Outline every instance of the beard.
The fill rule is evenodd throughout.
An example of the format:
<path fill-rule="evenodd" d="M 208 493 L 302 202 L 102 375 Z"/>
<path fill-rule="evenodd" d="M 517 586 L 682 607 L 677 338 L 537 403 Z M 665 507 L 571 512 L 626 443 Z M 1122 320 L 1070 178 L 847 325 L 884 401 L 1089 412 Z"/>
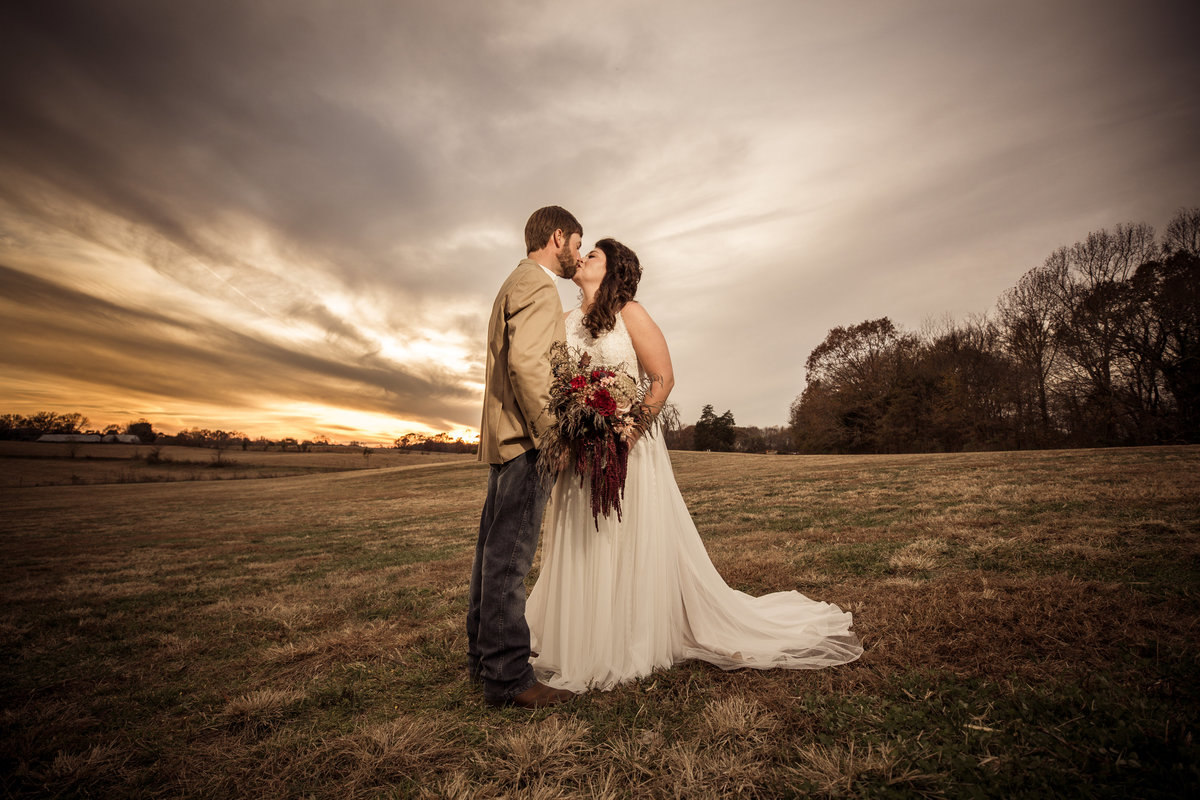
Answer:
<path fill-rule="evenodd" d="M 562 269 L 562 277 L 568 280 L 572 279 L 576 273 L 579 265 L 577 259 L 569 252 L 569 248 L 564 247 L 563 251 L 559 253 L 557 257 L 559 264 Z"/>

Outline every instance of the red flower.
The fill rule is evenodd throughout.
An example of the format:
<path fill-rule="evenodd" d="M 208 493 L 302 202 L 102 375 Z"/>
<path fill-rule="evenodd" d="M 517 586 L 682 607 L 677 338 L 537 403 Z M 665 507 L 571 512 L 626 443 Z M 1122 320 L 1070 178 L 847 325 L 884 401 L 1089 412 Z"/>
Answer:
<path fill-rule="evenodd" d="M 595 370 L 591 372 L 591 382 L 596 383 L 606 377 L 612 377 L 614 373 L 604 370 Z"/>
<path fill-rule="evenodd" d="M 610 394 L 606 389 L 601 388 L 594 392 L 587 400 L 587 404 L 596 410 L 605 417 L 611 416 L 617 411 L 617 404 Z"/>
<path fill-rule="evenodd" d="M 575 375 L 570 382 L 570 388 L 574 390 L 584 389 L 587 384 L 587 379 L 581 375 Z"/>

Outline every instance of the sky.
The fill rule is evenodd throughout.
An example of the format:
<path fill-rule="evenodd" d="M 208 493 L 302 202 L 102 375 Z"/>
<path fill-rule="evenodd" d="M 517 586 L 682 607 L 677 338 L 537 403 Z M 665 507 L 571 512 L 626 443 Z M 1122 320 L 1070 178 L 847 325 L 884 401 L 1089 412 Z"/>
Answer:
<path fill-rule="evenodd" d="M 709 403 L 743 425 L 781 425 L 804 386 L 804 361 L 831 328 L 885 316 L 912 331 L 934 319 L 984 314 L 1023 273 L 1091 231 L 1135 220 L 1162 229 L 1179 208 L 1200 205 L 1200 63 L 1194 2 L 998 2 L 805 2 L 440 0 L 47 2 L 4 4 L 0 25 L 0 413 L 83 412 L 97 427 L 146 417 L 161 431 L 204 426 L 258 435 L 388 442 L 406 432 L 474 435 L 480 418 L 487 320 L 497 288 L 524 254 L 524 221 L 540 205 L 562 204 L 583 223 L 584 246 L 610 235 L 636 250 L 644 267 L 638 298 L 668 339 L 677 382 L 672 397 L 687 424 Z M 561 284 L 564 308 L 578 304 L 577 288 Z"/>

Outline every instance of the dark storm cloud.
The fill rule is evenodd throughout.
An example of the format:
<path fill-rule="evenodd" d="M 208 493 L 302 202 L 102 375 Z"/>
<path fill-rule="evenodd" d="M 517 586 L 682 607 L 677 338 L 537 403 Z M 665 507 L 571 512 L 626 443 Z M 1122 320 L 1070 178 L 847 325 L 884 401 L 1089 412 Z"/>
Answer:
<path fill-rule="evenodd" d="M 7 34 L 15 44 L 5 50 L 5 71 L 18 79 L 6 81 L 0 104 L 6 123 L 1 141 L 9 158 L 65 193 L 112 210 L 187 249 L 222 259 L 230 254 L 195 236 L 194 229 L 218 211 L 245 213 L 299 241 L 325 247 L 367 236 L 382 214 L 398 223 L 420 211 L 429 183 L 427 163 L 411 144 L 383 129 L 381 123 L 323 96 L 311 80 L 322 59 L 321 49 L 304 47 L 305 19 L 278 19 L 289 35 L 271 29 L 273 22 L 232 3 L 21 4 Z M 296 50 L 272 51 L 272 38 L 289 40 Z M 350 257 L 342 262 L 350 272 L 361 263 Z"/>
<path fill-rule="evenodd" d="M 351 284 L 395 281 L 421 290 L 437 283 L 424 264 L 397 264 L 380 251 L 415 238 L 423 242 L 450 220 L 479 219 L 507 172 L 526 173 L 527 158 L 574 151 L 567 136 L 552 137 L 569 129 L 569 113 L 536 126 L 519 120 L 522 113 L 545 103 L 542 93 L 566 93 L 580 71 L 560 58 L 582 46 L 520 44 L 514 56 L 488 37 L 504 4 L 357 3 L 345 9 L 324 4 L 174 3 L 122 2 L 21 4 L 9 7 L 0 110 L 6 120 L 0 143 L 8 159 L 72 197 L 96 203 L 208 259 L 237 260 L 237 251 L 196 233 L 218 211 L 248 215 L 303 249 L 316 253 Z M 510 158 L 495 164 L 493 154 L 510 150 Z"/>

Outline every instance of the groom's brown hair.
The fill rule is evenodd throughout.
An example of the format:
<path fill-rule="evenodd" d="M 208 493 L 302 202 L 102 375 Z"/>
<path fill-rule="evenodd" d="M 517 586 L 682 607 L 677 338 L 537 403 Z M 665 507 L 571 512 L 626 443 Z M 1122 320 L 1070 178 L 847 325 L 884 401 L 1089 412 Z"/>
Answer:
<path fill-rule="evenodd" d="M 526 225 L 525 234 L 527 249 L 527 255 L 543 248 L 556 230 L 562 230 L 568 238 L 573 234 L 577 233 L 582 237 L 583 230 L 580 224 L 570 212 L 559 206 L 549 206 L 538 209 L 531 215 Z"/>

